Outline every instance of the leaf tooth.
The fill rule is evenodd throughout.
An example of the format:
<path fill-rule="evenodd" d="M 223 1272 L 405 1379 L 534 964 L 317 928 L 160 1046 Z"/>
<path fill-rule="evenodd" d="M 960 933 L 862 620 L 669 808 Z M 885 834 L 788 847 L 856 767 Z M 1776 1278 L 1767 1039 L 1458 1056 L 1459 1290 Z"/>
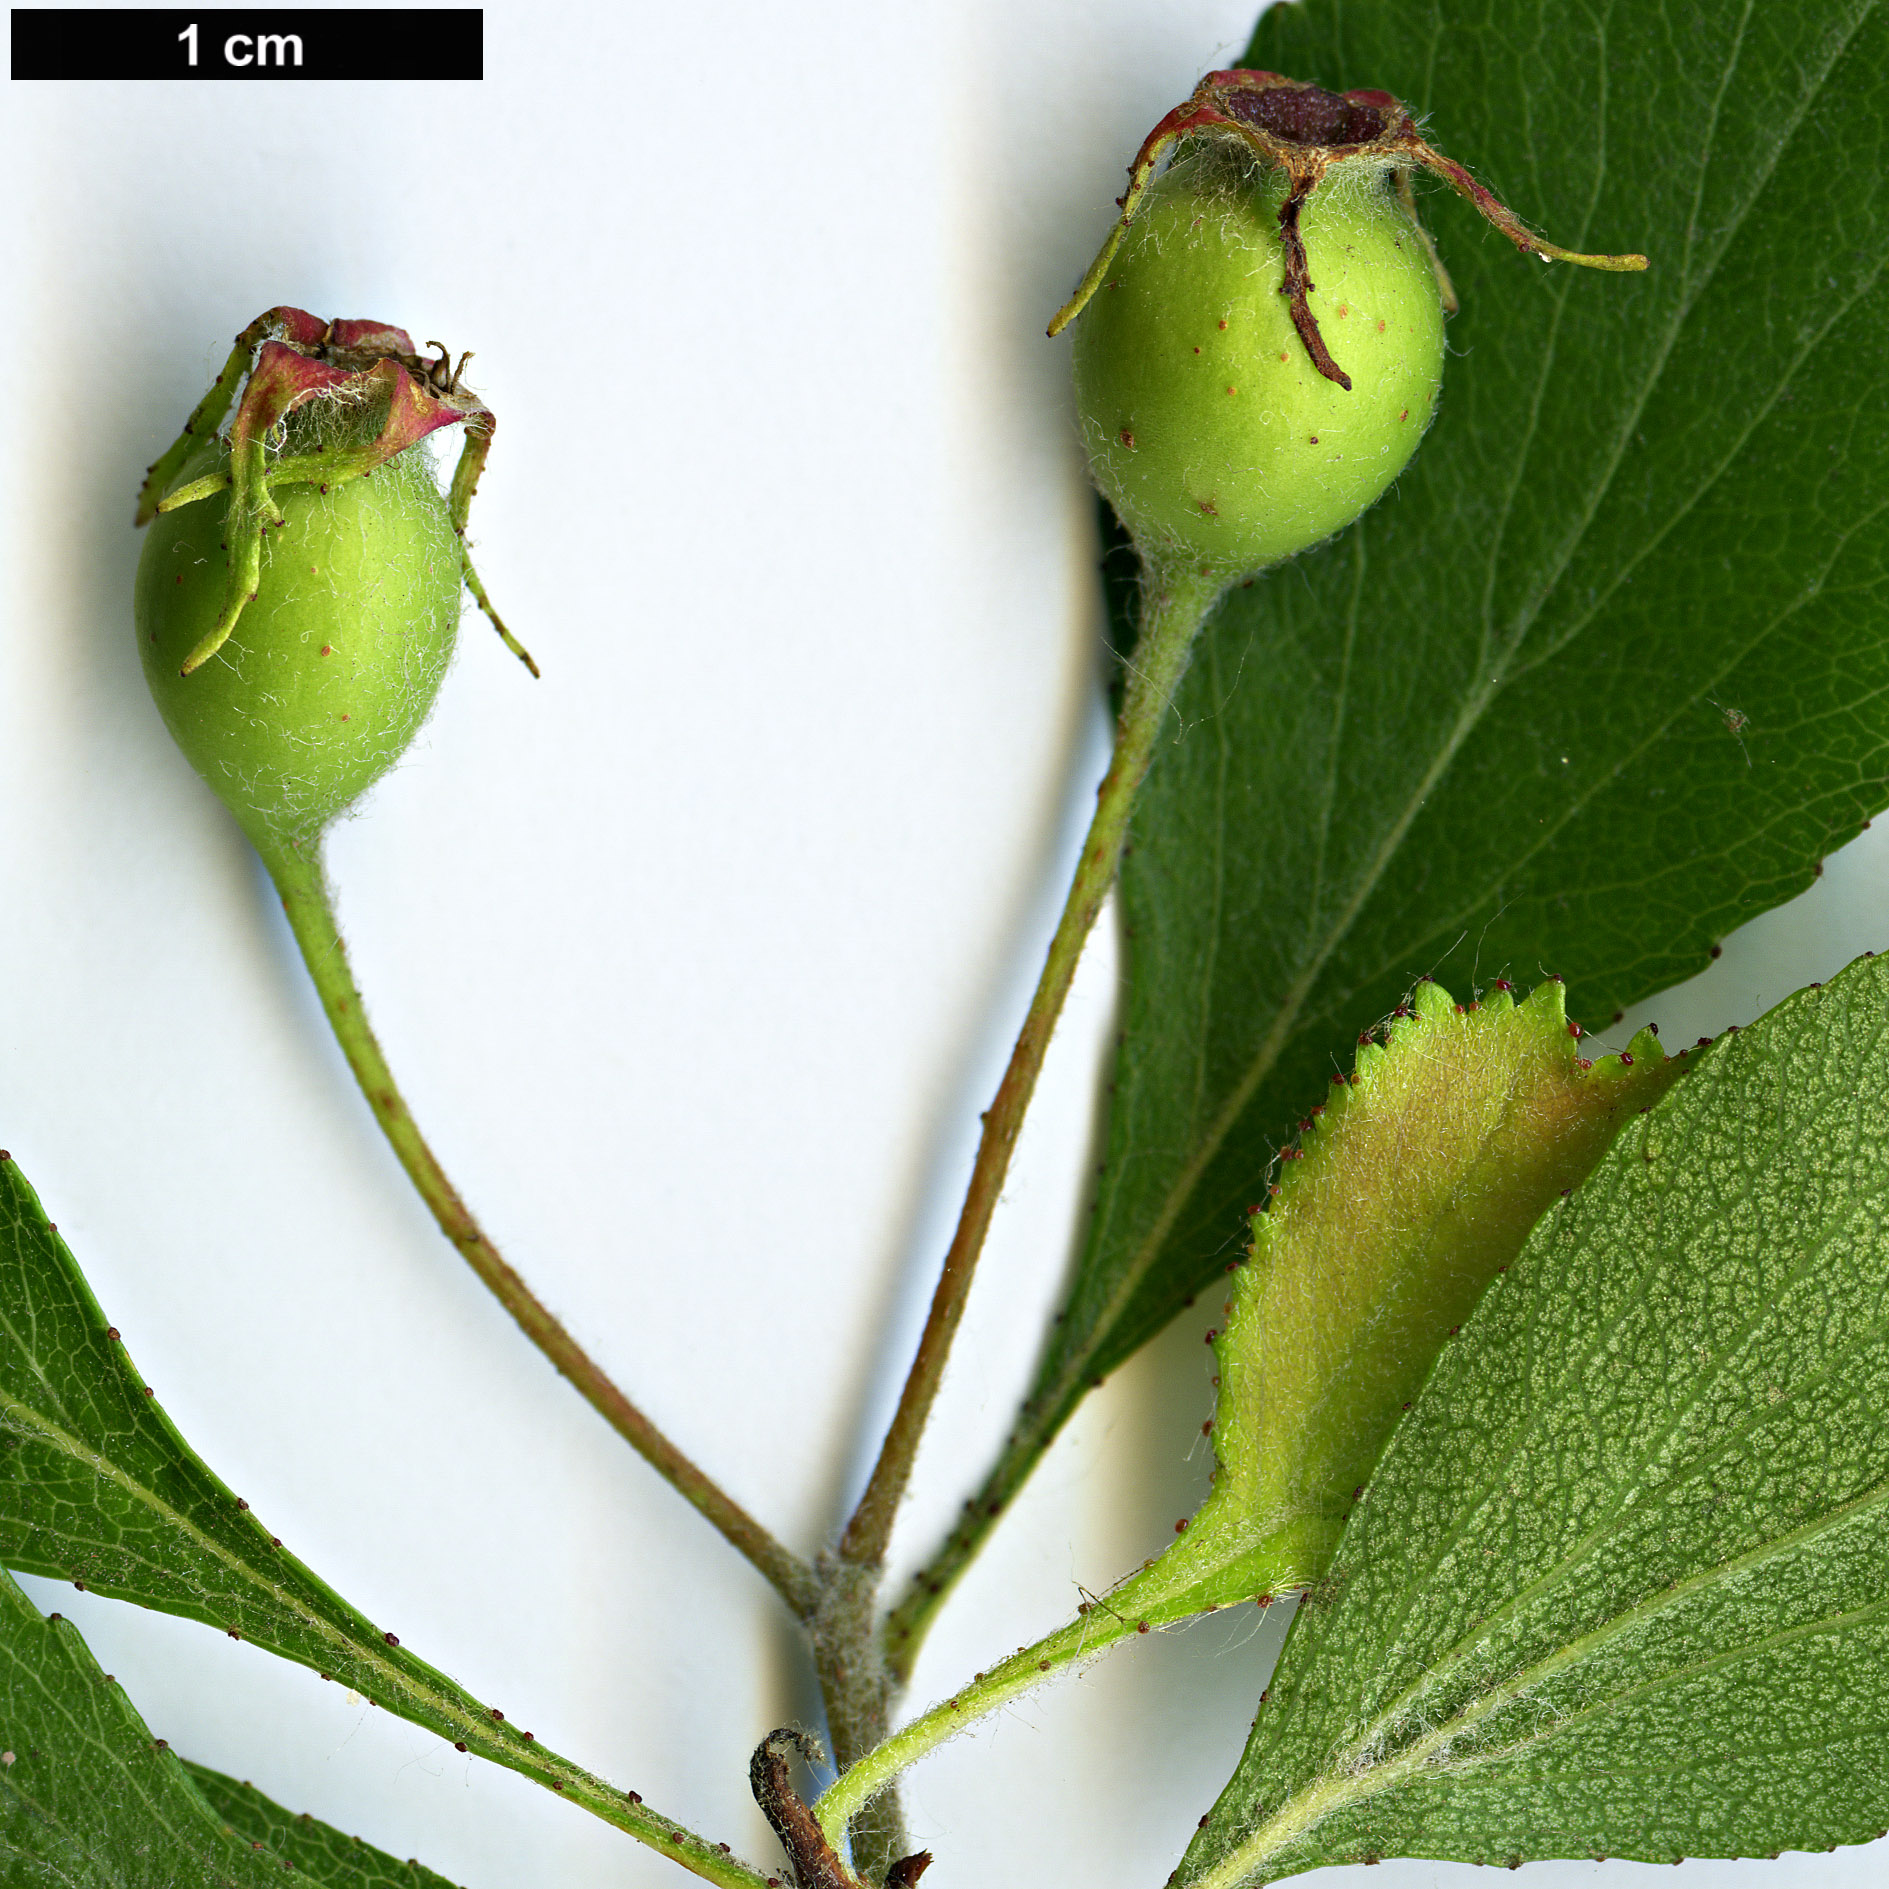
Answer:
<path fill-rule="evenodd" d="M 1565 986 L 1559 978 L 1548 977 L 1535 987 L 1518 1007 L 1552 1026 L 1557 1034 L 1565 1036 L 1566 1013 Z"/>

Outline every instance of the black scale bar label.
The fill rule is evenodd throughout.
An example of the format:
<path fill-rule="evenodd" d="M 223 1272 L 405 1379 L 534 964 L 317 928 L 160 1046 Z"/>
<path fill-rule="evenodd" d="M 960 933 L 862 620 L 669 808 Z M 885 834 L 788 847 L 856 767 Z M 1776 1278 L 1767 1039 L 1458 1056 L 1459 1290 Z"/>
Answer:
<path fill-rule="evenodd" d="M 483 9 L 256 9 L 176 10 L 15 8 L 10 11 L 13 80 L 480 80 L 483 76 Z"/>

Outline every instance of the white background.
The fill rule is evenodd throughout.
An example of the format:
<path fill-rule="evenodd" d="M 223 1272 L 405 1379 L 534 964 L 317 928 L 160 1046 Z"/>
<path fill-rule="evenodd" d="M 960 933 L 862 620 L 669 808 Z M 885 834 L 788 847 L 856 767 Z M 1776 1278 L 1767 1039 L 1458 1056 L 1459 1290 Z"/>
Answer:
<path fill-rule="evenodd" d="M 1254 0 L 995 0 L 520 7 L 488 8 L 484 85 L 13 85 L 6 95 L 6 353 L 0 369 L 0 1126 L 181 1429 L 288 1543 L 360 1606 L 552 1745 L 756 1858 L 770 1853 L 744 1781 L 756 1738 L 815 1709 L 805 1661 L 769 1592 L 539 1361 L 433 1231 L 349 1085 L 244 843 L 171 746 L 144 694 L 128 626 L 132 491 L 248 318 L 283 300 L 468 346 L 501 428 L 474 522 L 485 578 L 546 669 L 534 686 L 474 616 L 434 722 L 332 854 L 362 984 L 419 1120 L 507 1253 L 634 1397 L 802 1553 L 828 1539 L 890 1407 L 1103 753 L 1090 515 L 1049 315 L 1091 254 L 1141 132 L 1244 41 Z M 214 1631 L 43 1585 L 174 1746 L 474 1888 L 679 1883 L 675 1868 L 531 1786 Z M 912 1775 L 909 1802 L 939 1888 L 1059 1883 L 1155 1889 L 1234 1761 L 1275 1637 L 1232 1615 L 1132 1649 L 949 1747 Z M 927 1652 L 915 1694 L 930 1699 L 1156 1550 L 1199 1493 L 1207 1359 L 1190 1319 L 1095 1396 L 998 1533 Z M 1066 1259 L 1114 961 L 1106 925 L 1085 962 L 903 1521 L 901 1568 L 932 1544 L 1007 1424 Z M 1884 848 L 1867 837 L 1803 900 L 1733 940 L 1711 976 L 1649 1008 L 1673 1041 L 1721 1028 L 1889 937 Z M 1687 1865 L 1706 1884 L 1862 1883 L 1873 1858 Z M 1357 1879 L 1378 1889 L 1469 1881 L 1466 1871 L 1412 1863 Z M 1555 1864 L 1537 1882 L 1626 1882 L 1636 1867 Z"/>

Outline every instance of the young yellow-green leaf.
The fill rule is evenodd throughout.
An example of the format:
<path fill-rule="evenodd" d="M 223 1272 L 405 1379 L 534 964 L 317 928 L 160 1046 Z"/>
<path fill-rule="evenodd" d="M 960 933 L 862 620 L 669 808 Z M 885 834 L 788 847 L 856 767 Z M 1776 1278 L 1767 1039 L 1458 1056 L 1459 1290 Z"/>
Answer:
<path fill-rule="evenodd" d="M 43 1617 L 11 1578 L 0 1572 L 0 1878 L 12 1889 L 59 1885 L 64 1889 L 249 1889 L 281 1884 L 284 1858 L 236 1836 L 201 1795 L 182 1761 L 149 1732 L 115 1680 L 101 1672 L 75 1627 L 58 1616 Z M 347 1879 L 313 1876 L 320 1889 Z"/>
<path fill-rule="evenodd" d="M 1889 332 L 1889 9 L 1879 0 L 1645 0 L 1628 11 L 1575 0 L 1307 0 L 1269 8 L 1243 62 L 1334 88 L 1383 87 L 1409 103 L 1439 143 L 1559 243 L 1650 256 L 1646 275 L 1602 276 L 1521 256 L 1446 190 L 1426 190 L 1422 207 L 1461 296 L 1436 424 L 1392 495 L 1334 542 L 1226 598 L 1175 701 L 1177 729 L 1143 789 L 1121 881 L 1126 977 L 1106 1153 L 1090 1235 L 1013 1439 L 924 1587 L 945 1587 L 1081 1398 L 1210 1282 L 1238 1233 L 1256 1158 L 1288 1130 L 1295 1103 L 1413 976 L 1566 974 L 1590 1024 L 1696 972 L 1716 938 L 1809 885 L 1817 862 L 1889 803 L 1889 381 L 1873 338 Z"/>
<path fill-rule="evenodd" d="M 453 1889 L 446 1879 L 411 1859 L 405 1863 L 304 1813 L 296 1815 L 273 1803 L 250 1783 L 236 1781 L 210 1769 L 185 1761 L 185 1770 L 222 1825 L 245 1846 L 265 1849 L 321 1889 Z"/>
<path fill-rule="evenodd" d="M 379 1705 L 463 1748 L 526 1775 L 650 1845 L 699 1876 L 735 1889 L 760 1889 L 765 1877 L 620 1790 L 546 1749 L 525 1729 L 413 1655 L 386 1624 L 369 1622 L 300 1562 L 191 1450 L 143 1381 L 15 1162 L 0 1151 L 0 1567 L 73 1581 L 88 1589 L 208 1623 L 352 1687 Z"/>
<path fill-rule="evenodd" d="M 1425 981 L 1390 1026 L 1387 1047 L 1364 1046 L 1352 1075 L 1304 1122 L 1271 1204 L 1253 1213 L 1251 1259 L 1237 1271 L 1226 1329 L 1215 1341 L 1221 1381 L 1214 1433 L 1219 1468 L 1213 1492 L 1172 1556 L 1208 1555 L 1223 1569 L 1249 1557 L 1265 1581 L 1247 1594 L 1313 1583 L 1325 1572 L 1358 1490 L 1442 1347 L 1552 1202 L 1584 1180 L 1628 1118 L 1657 1102 L 1684 1067 L 1643 1031 L 1624 1054 L 1590 1064 L 1570 1032 L 1561 983 L 1549 980 L 1519 1006 L 1500 988 L 1479 1005 L 1457 1006 L 1440 984 Z"/>
<path fill-rule="evenodd" d="M 1874 960 L 1793 998 L 1713 1051 L 1650 1115 L 1632 1121 L 1581 1191 L 1543 1217 L 1514 1266 L 1491 1287 L 1400 1426 L 1347 1529 L 1326 1585 L 1302 1607 L 1244 1757 L 1179 1872 L 1188 1889 L 1234 1889 L 1329 1864 L 1398 1856 L 1494 1862 L 1603 1855 L 1646 1860 L 1755 1856 L 1873 1839 L 1889 1824 L 1889 1425 L 1889 961 Z"/>
<path fill-rule="evenodd" d="M 1250 1259 L 1227 1266 L 1234 1276 L 1226 1330 L 1215 1335 L 1220 1387 L 1213 1432 L 1218 1465 L 1213 1491 L 1177 1541 L 1068 1628 L 998 1664 L 883 1748 L 893 1763 L 907 1763 L 944 1734 L 1037 1683 L 1042 1675 L 1129 1635 L 1215 1608 L 1315 1584 L 1326 1571 L 1358 1492 L 1447 1339 L 1518 1252 L 1544 1211 L 1584 1180 L 1626 1123 L 1652 1108 L 1684 1068 L 1645 1030 L 1624 1054 L 1593 1063 L 1579 1054 L 1559 982 L 1547 981 L 1520 1005 L 1502 988 L 1481 1004 L 1457 1005 L 1440 985 L 1426 981 L 1391 1020 L 1384 1046 L 1370 1041 L 1303 1122 L 1266 1207 L 1253 1210 Z M 878 1753 L 822 1801 L 819 1814 L 832 1829 L 877 1785 Z"/>

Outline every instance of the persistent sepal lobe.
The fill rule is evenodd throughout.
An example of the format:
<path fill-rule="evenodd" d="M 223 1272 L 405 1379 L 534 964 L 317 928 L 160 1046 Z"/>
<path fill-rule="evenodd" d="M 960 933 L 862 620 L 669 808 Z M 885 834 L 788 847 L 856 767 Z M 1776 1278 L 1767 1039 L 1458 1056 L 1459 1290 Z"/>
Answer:
<path fill-rule="evenodd" d="M 463 549 L 467 516 L 496 424 L 489 406 L 460 383 L 468 354 L 455 363 L 444 346 L 432 360 L 421 356 L 407 332 L 369 319 L 323 319 L 286 304 L 267 311 L 239 335 L 223 370 L 176 440 L 151 467 L 139 496 L 135 522 L 141 527 L 157 516 L 227 490 L 227 588 L 218 620 L 182 662 L 188 675 L 221 648 L 260 586 L 264 533 L 284 523 L 270 488 L 293 483 L 314 483 L 322 489 L 368 475 L 441 428 L 462 424 L 465 442 L 450 493 L 453 525 L 461 540 L 463 579 L 508 645 L 537 674 L 536 666 L 493 611 Z M 301 454 L 280 450 L 284 421 L 317 400 L 357 409 L 362 422 L 348 441 L 329 441 Z M 214 439 L 233 402 L 228 468 L 172 489 L 172 483 L 193 454 Z"/>
<path fill-rule="evenodd" d="M 1644 270 L 1645 256 L 1576 253 L 1538 237 L 1462 166 L 1434 149 L 1421 135 L 1407 106 L 1386 91 L 1363 88 L 1339 94 L 1265 70 L 1235 68 L 1208 73 L 1187 101 L 1166 115 L 1148 135 L 1131 166 L 1119 220 L 1075 293 L 1053 319 L 1047 332 L 1054 337 L 1076 317 L 1099 288 L 1160 160 L 1184 137 L 1203 135 L 1237 139 L 1267 165 L 1285 172 L 1289 186 L 1277 216 L 1287 263 L 1281 293 L 1287 296 L 1295 329 L 1318 373 L 1349 391 L 1351 378 L 1332 357 L 1308 299 L 1313 288 L 1299 226 L 1304 204 L 1334 169 L 1361 168 L 1389 174 L 1415 221 L 1408 180 L 1418 167 L 1440 175 L 1519 248 L 1552 259 L 1614 271 Z M 1439 282 L 1446 302 L 1453 307 L 1453 293 L 1438 263 Z"/>

